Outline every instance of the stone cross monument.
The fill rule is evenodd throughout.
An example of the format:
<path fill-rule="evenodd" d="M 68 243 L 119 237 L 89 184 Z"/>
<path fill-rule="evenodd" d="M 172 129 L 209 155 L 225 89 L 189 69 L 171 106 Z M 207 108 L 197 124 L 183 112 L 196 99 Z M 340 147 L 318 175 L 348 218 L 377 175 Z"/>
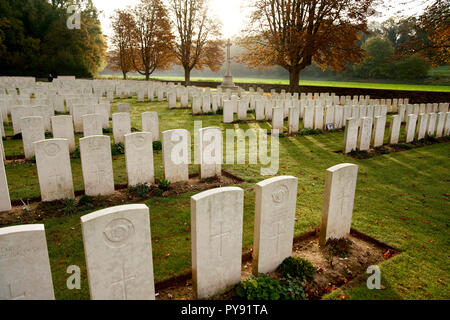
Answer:
<path fill-rule="evenodd" d="M 239 88 L 233 83 L 233 78 L 231 74 L 231 42 L 228 38 L 227 47 L 227 71 L 222 84 L 222 85 L 218 87 L 224 90 L 230 89 L 232 90 L 236 90 Z"/>

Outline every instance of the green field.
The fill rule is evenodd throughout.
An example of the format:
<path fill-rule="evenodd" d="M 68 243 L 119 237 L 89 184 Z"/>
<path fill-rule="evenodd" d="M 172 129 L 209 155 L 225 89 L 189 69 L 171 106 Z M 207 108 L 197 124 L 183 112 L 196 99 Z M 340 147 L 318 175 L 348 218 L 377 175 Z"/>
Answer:
<path fill-rule="evenodd" d="M 335 132 L 315 136 L 287 137 L 280 139 L 280 166 L 279 175 L 293 175 L 299 179 L 295 232 L 298 236 L 320 226 L 326 168 L 342 163 L 353 163 L 359 165 L 359 172 L 353 220 L 353 228 L 401 250 L 401 254 L 380 264 L 384 290 L 368 290 L 363 279 L 352 288 L 344 291 L 339 289 L 324 298 L 337 300 L 343 293 L 353 299 L 450 299 L 448 251 L 450 247 L 449 226 L 449 173 L 450 144 L 443 143 L 412 150 L 375 157 L 367 160 L 357 160 L 334 152 L 343 148 L 344 132 Z M 159 282 L 189 272 L 191 267 L 191 250 L 190 231 L 185 227 L 190 225 L 190 193 L 176 196 L 150 198 L 144 202 L 150 208 L 155 280 Z M 58 217 L 46 217 L 37 222 L 45 225 L 54 284 L 57 299 L 89 299 L 89 294 L 80 223 L 80 217 L 91 211 L 85 211 Z M 140 113 L 147 111 L 158 111 L 161 131 L 183 127 L 193 133 L 194 120 L 203 120 L 203 127 L 219 126 L 225 129 L 240 128 L 257 128 L 270 129 L 271 124 L 265 122 L 242 124 L 222 125 L 220 115 L 192 116 L 189 110 L 168 109 L 167 103 L 137 103 L 135 98 L 124 101 L 132 104 L 132 126 L 140 130 Z M 260 165 L 226 165 L 225 169 L 244 179 L 244 183 L 238 186 L 245 190 L 243 248 L 245 252 L 252 247 L 255 192 L 254 187 L 256 183 L 267 178 L 260 175 Z M 36 166 L 32 163 L 5 166 L 12 200 L 24 199 L 39 196 Z M 66 286 L 67 275 L 66 268 L 73 264 L 80 266 L 82 271 L 82 290 L 68 290 Z M 127 183 L 124 156 L 116 156 L 113 160 L 115 183 Z M 21 140 L 5 140 L 4 145 L 7 156 L 23 154 Z M 72 163 L 74 185 L 77 190 L 83 190 L 83 185 L 80 160 L 74 159 Z M 161 152 L 155 152 L 155 178 L 162 178 L 162 165 Z M 199 167 L 191 165 L 189 173 L 196 173 Z M 12 136 L 11 127 L 6 126 L 7 135 Z"/>
<path fill-rule="evenodd" d="M 376 89 L 393 90 L 421 91 L 444 92 L 450 92 L 450 86 L 440 85 L 411 84 L 389 83 L 354 82 L 307 80 L 303 80 L 299 82 L 301 86 L 339 87 L 350 88 Z M 234 83 L 248 83 L 261 84 L 288 85 L 290 80 L 255 78 L 234 78 Z M 193 77 L 190 81 L 209 82 L 217 82 L 219 85 L 224 79 L 220 78 Z M 184 81 L 184 77 L 152 77 L 151 80 L 170 81 Z M 102 79 L 122 79 L 118 76 L 98 76 Z M 138 77 L 132 76 L 127 79 L 134 80 L 143 80 L 143 77 Z"/>

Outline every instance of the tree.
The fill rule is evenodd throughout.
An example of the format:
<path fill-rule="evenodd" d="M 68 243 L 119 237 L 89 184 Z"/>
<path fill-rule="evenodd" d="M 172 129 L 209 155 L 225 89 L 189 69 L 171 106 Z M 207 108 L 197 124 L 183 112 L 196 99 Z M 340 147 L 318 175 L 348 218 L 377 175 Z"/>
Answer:
<path fill-rule="evenodd" d="M 404 55 L 420 55 L 428 60 L 435 66 L 446 64 L 450 61 L 450 0 L 424 0 L 423 3 L 428 5 L 423 14 L 418 17 L 410 17 L 409 22 L 415 26 L 415 31 L 411 36 L 409 40 L 403 44 L 400 51 Z"/>
<path fill-rule="evenodd" d="M 240 43 L 247 51 L 238 59 L 247 63 L 250 67 L 265 68 L 278 64 L 290 73 L 290 91 L 294 92 L 299 90 L 300 71 L 314 62 L 323 69 L 330 68 L 337 71 L 344 70 L 349 62 L 360 62 L 364 56 L 364 52 L 357 44 L 361 32 L 367 32 L 367 17 L 374 13 L 372 6 L 375 0 L 257 0 L 249 24 Z"/>
<path fill-rule="evenodd" d="M 40 77 L 47 77 L 50 73 L 54 75 L 74 75 L 80 77 L 92 77 L 104 66 L 106 45 L 101 29 L 97 11 L 91 0 L 84 0 L 76 1 L 81 10 L 81 22 L 80 29 L 68 30 L 66 23 L 68 17 L 67 8 L 74 1 L 64 0 L 53 1 L 39 0 L 0 0 L 0 74 L 5 75 L 24 75 Z"/>
<path fill-rule="evenodd" d="M 388 39 L 383 39 L 374 37 L 369 39 L 364 43 L 362 47 L 367 53 L 368 57 L 359 64 L 354 67 L 357 75 L 362 78 L 366 78 L 367 79 L 371 78 L 378 79 L 389 78 L 392 71 L 391 59 L 394 53 L 393 47 L 391 43 Z"/>
<path fill-rule="evenodd" d="M 128 11 L 122 10 L 116 10 L 113 16 L 110 17 L 114 33 L 111 39 L 111 42 L 113 46 L 113 50 L 110 51 L 108 55 L 109 68 L 114 71 L 122 71 L 124 80 L 127 80 L 127 73 L 133 70 L 133 61 L 132 56 L 134 52 L 132 45 L 133 39 L 132 40 L 133 16 Z"/>
<path fill-rule="evenodd" d="M 171 30 L 170 22 L 167 11 L 161 0 L 142 0 L 132 11 L 133 18 L 132 41 L 133 54 L 131 54 L 131 58 L 134 70 L 143 75 L 149 80 L 152 73 L 156 70 L 164 70 L 170 67 L 174 60 L 173 51 L 173 37 Z"/>
<path fill-rule="evenodd" d="M 176 29 L 176 38 L 175 53 L 177 61 L 184 69 L 185 73 L 185 85 L 190 85 L 190 74 L 193 69 L 202 70 L 207 66 L 211 71 L 215 72 L 219 71 L 224 61 L 224 53 L 223 51 L 224 43 L 220 38 L 221 34 L 220 29 L 220 24 L 208 16 L 209 9 L 206 0 L 170 0 L 171 9 Z"/>

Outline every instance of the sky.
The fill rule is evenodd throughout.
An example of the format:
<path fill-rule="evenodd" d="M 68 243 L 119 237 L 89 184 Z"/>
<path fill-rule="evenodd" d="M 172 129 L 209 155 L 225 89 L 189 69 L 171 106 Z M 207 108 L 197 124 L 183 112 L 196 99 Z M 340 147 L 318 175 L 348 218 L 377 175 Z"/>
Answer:
<path fill-rule="evenodd" d="M 245 6 L 246 1 L 240 0 L 210 0 L 211 4 L 212 14 L 216 16 L 223 24 L 222 32 L 225 38 L 230 38 L 239 34 L 241 29 L 245 26 L 246 19 L 249 11 Z M 384 4 L 379 9 L 380 14 L 372 19 L 381 22 L 392 16 L 398 17 L 402 15 L 408 16 L 421 12 L 425 7 L 420 5 L 424 0 L 383 0 Z M 103 31 L 107 36 L 111 36 L 112 30 L 109 17 L 113 14 L 114 10 L 119 9 L 123 9 L 128 6 L 132 6 L 139 2 L 139 0 L 93 0 L 97 8 L 102 12 L 100 16 Z"/>

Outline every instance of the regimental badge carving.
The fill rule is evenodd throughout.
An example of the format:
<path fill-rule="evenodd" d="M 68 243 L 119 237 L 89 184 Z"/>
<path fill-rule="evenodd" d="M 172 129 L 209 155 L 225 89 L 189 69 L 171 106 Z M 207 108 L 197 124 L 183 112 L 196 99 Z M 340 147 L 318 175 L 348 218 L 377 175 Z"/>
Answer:
<path fill-rule="evenodd" d="M 104 235 L 106 244 L 111 247 L 117 248 L 124 247 L 127 243 L 130 238 L 132 238 L 135 232 L 134 226 L 131 221 L 126 219 L 120 218 L 112 221 L 107 225 L 103 233 Z"/>
<path fill-rule="evenodd" d="M 144 149 L 146 140 L 147 139 L 143 136 L 139 136 L 135 138 L 134 145 L 135 149 L 140 150 Z"/>
<path fill-rule="evenodd" d="M 49 157 L 53 157 L 57 155 L 59 153 L 60 149 L 60 148 L 57 144 L 53 143 L 51 143 L 44 147 L 44 151 Z"/>
<path fill-rule="evenodd" d="M 287 186 L 283 185 L 279 188 L 279 189 L 272 194 L 272 199 L 276 206 L 280 206 L 284 204 L 288 198 L 289 196 L 289 190 Z"/>

